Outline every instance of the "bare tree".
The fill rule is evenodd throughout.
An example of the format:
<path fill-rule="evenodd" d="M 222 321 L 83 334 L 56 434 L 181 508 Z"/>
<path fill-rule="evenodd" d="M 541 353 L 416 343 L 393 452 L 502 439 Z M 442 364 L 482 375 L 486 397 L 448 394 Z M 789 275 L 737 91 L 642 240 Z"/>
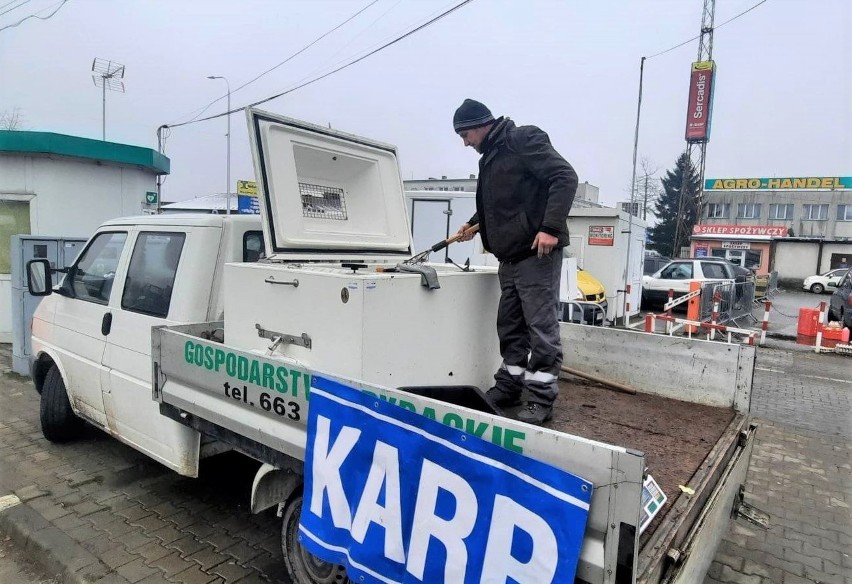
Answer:
<path fill-rule="evenodd" d="M 659 172 L 660 168 L 652 163 L 648 158 L 643 156 L 640 162 L 640 170 L 637 174 L 636 189 L 637 187 L 637 199 L 641 199 L 642 203 L 642 219 L 646 220 L 649 207 L 653 209 L 663 189 L 659 179 L 655 175 Z"/>
<path fill-rule="evenodd" d="M 9 111 L 0 112 L 0 130 L 20 130 L 23 128 L 22 119 L 20 108 L 16 107 Z"/>

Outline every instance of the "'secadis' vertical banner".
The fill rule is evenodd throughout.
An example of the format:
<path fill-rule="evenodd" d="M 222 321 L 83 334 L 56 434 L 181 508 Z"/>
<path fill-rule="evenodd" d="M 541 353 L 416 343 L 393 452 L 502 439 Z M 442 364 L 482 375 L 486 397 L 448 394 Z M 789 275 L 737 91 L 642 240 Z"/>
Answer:
<path fill-rule="evenodd" d="M 513 582 L 532 584 L 573 582 L 584 534 L 592 492 L 591 483 L 562 470 L 495 445 L 330 380 L 315 376 L 311 395 L 305 465 L 304 497 L 300 527 L 300 542 L 317 557 L 346 566 L 350 578 L 357 582 L 394 583 L 410 582 L 447 583 Z"/>

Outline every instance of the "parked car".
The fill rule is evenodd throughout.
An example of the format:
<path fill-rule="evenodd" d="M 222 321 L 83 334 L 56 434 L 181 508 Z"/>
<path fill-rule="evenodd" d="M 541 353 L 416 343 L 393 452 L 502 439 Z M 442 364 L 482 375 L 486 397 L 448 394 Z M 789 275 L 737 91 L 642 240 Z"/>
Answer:
<path fill-rule="evenodd" d="M 846 327 L 852 328 L 852 269 L 846 269 L 845 274 L 837 285 L 830 299 L 829 312 L 829 320 L 839 321 Z"/>
<path fill-rule="evenodd" d="M 847 272 L 849 268 L 839 268 L 817 275 L 810 276 L 804 279 L 803 285 L 803 289 L 817 294 L 821 294 L 827 291 L 831 292 L 836 289 L 841 279 Z"/>
<path fill-rule="evenodd" d="M 577 299 L 584 308 L 583 324 L 597 324 L 604 325 L 608 306 L 605 289 L 602 283 L 587 271 L 577 268 L 577 287 L 582 297 Z M 560 320 L 564 322 L 580 322 L 580 312 L 569 308 L 568 304 L 562 303 Z M 598 305 L 599 309 L 591 305 Z"/>
<path fill-rule="evenodd" d="M 669 257 L 653 254 L 646 253 L 643 264 L 643 275 L 651 275 L 655 273 L 672 261 Z"/>
<path fill-rule="evenodd" d="M 748 281 L 754 279 L 755 275 L 755 271 L 751 269 L 732 262 L 724 258 L 713 258 L 725 262 L 731 266 L 734 272 L 735 280 L 737 283 Z"/>
<path fill-rule="evenodd" d="M 690 282 L 694 281 L 707 282 L 705 281 L 734 282 L 737 278 L 735 265 L 725 259 L 705 257 L 701 258 L 681 259 L 673 260 L 660 270 L 652 275 L 643 276 L 642 305 L 659 304 L 665 303 L 668 299 L 669 290 L 674 290 L 674 298 L 688 294 L 690 287 Z"/>

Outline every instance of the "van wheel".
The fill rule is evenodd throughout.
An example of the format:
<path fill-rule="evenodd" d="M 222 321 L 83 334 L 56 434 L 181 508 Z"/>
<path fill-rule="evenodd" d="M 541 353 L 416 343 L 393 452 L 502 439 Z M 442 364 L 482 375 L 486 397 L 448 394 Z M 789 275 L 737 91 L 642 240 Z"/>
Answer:
<path fill-rule="evenodd" d="M 301 492 L 290 499 L 284 510 L 282 528 L 282 548 L 286 569 L 294 584 L 351 584 L 344 567 L 321 560 L 303 548 L 299 541 L 299 518 L 302 506 L 303 498 Z"/>
<path fill-rule="evenodd" d="M 45 438 L 51 442 L 67 442 L 79 437 L 83 428 L 83 421 L 74 414 L 67 393 L 66 388 L 58 369 L 54 363 L 50 368 L 45 378 L 40 401 L 40 419 L 42 431 Z"/>

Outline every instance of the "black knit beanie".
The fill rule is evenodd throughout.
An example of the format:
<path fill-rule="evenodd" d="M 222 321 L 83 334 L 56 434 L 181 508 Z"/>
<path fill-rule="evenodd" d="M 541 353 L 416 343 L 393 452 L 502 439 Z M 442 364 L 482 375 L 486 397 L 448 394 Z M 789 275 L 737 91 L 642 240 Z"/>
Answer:
<path fill-rule="evenodd" d="M 489 124 L 495 120 L 490 110 L 483 104 L 477 101 L 467 98 L 455 112 L 453 119 L 453 126 L 456 133 L 465 130 L 480 127 Z"/>

